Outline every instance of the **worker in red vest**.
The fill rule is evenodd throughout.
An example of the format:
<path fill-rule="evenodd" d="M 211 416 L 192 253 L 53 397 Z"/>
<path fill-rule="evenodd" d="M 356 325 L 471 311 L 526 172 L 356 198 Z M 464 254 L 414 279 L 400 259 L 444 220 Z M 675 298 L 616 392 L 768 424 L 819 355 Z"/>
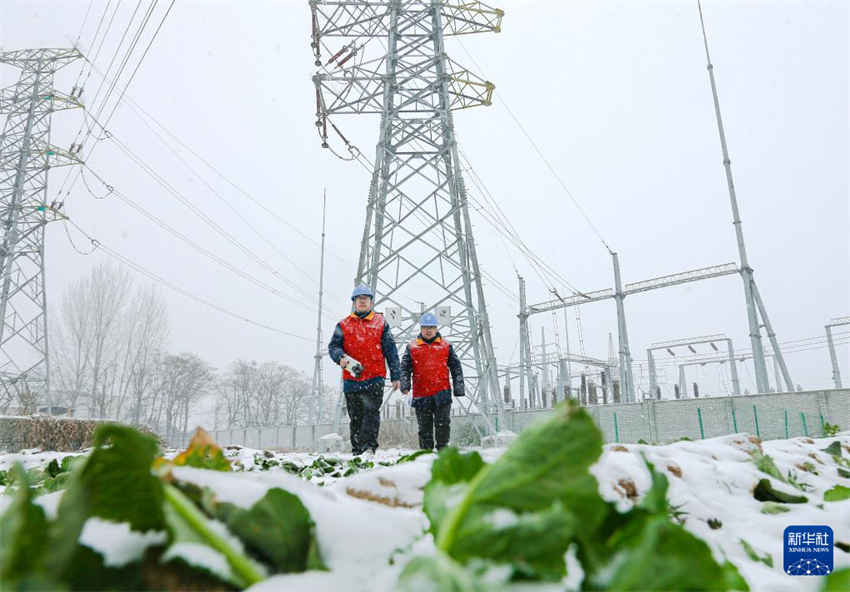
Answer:
<path fill-rule="evenodd" d="M 452 394 L 457 397 L 464 396 L 465 392 L 462 365 L 451 344 L 441 336 L 437 329 L 437 317 L 431 313 L 424 313 L 420 321 L 420 335 L 409 343 L 402 360 L 401 371 L 401 391 L 406 395 L 412 390 L 412 406 L 415 411 L 419 428 L 419 443 L 421 449 L 433 449 L 436 435 L 436 449 L 441 449 L 448 445 L 450 434 L 450 425 Z"/>
<path fill-rule="evenodd" d="M 328 346 L 329 355 L 343 370 L 343 386 L 350 423 L 350 434 L 353 453 L 369 460 L 378 448 L 378 437 L 380 426 L 380 410 L 383 400 L 387 365 L 389 365 L 391 379 L 394 390 L 399 388 L 400 373 L 398 351 L 388 323 L 381 314 L 372 310 L 374 294 L 366 284 L 360 284 L 354 290 L 351 297 L 355 311 L 338 323 Z"/>

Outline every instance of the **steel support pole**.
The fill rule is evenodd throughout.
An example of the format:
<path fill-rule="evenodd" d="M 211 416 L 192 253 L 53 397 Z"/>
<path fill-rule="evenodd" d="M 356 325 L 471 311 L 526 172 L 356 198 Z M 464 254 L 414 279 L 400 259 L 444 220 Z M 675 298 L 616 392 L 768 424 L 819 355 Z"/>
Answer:
<path fill-rule="evenodd" d="M 649 371 L 650 389 L 651 397 L 656 399 L 656 395 L 657 377 L 656 370 L 652 349 L 648 349 L 647 351 L 648 367 Z"/>
<path fill-rule="evenodd" d="M 775 389 L 776 393 L 781 392 L 782 379 L 778 361 L 776 354 L 773 358 L 774 376 L 776 388 Z"/>
<path fill-rule="evenodd" d="M 731 339 L 725 339 L 727 346 L 731 377 L 733 385 L 733 391 L 734 395 L 741 395 L 740 383 L 738 373 L 737 366 L 734 355 L 734 351 Z"/>
<path fill-rule="evenodd" d="M 629 346 L 625 313 L 624 306 L 624 296 L 622 287 L 619 262 L 617 253 L 611 252 L 614 270 L 615 288 L 614 298 L 616 303 L 617 311 L 620 368 L 621 390 L 624 394 L 627 402 L 635 402 L 635 391 L 633 381 L 633 376 L 631 358 Z"/>
<path fill-rule="evenodd" d="M 680 364 L 679 369 L 679 390 L 681 398 L 686 398 L 687 392 L 685 372 L 685 366 Z"/>
<path fill-rule="evenodd" d="M 563 308 L 563 312 L 565 327 L 565 341 L 567 358 L 566 361 L 566 381 L 568 388 L 569 397 L 571 398 L 572 394 L 571 371 L 571 362 L 569 330 L 567 312 L 567 308 Z"/>
<path fill-rule="evenodd" d="M 530 375 L 530 365 L 528 347 L 528 315 L 526 311 L 526 296 L 524 279 L 518 275 L 519 286 L 520 306 L 519 323 L 520 357 L 520 369 L 519 373 L 520 381 L 520 408 L 530 408 L 526 394 L 527 387 L 529 395 L 531 390 Z"/>
<path fill-rule="evenodd" d="M 323 302 L 323 276 L 325 241 L 326 201 L 326 188 L 323 194 L 323 207 L 320 264 L 319 294 L 318 307 L 317 334 L 315 361 L 313 380 L 313 394 L 310 401 L 309 418 L 309 423 L 312 427 L 318 423 L 317 410 L 318 401 L 322 394 L 323 389 L 322 354 L 321 348 L 322 344 L 322 324 Z"/>
<path fill-rule="evenodd" d="M 760 331 L 753 290 L 754 286 L 753 271 L 749 264 L 743 235 L 742 226 L 732 174 L 731 165 L 722 119 L 713 66 L 711 62 L 701 7 L 698 5 L 707 61 L 707 67 L 709 75 L 723 158 L 723 162 L 732 212 L 734 226 L 740 261 L 740 271 L 744 285 L 745 299 L 757 386 L 760 393 L 766 392 L 769 384 Z"/>
<path fill-rule="evenodd" d="M 795 392 L 794 386 L 778 341 L 769 319 L 766 308 L 761 297 L 756 283 L 753 281 L 752 286 L 755 299 L 763 322 L 781 373 L 786 383 L 787 392 Z M 780 390 L 779 382 L 777 378 L 777 391 Z"/>
<path fill-rule="evenodd" d="M 545 331 L 545 327 L 541 325 L 541 344 L 542 352 L 543 364 L 541 368 L 543 388 L 548 389 L 550 385 L 549 380 L 549 374 L 547 350 L 546 344 Z"/>
<path fill-rule="evenodd" d="M 839 365 L 832 333 L 831 329 L 833 325 L 826 325 L 825 327 L 832 368 L 832 376 L 835 388 L 840 389 L 842 388 L 842 384 Z"/>

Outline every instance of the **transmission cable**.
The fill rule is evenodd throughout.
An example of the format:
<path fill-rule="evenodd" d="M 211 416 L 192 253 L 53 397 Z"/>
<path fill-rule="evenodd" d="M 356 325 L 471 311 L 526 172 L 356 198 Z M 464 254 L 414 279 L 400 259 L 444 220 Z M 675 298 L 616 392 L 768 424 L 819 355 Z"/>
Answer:
<path fill-rule="evenodd" d="M 130 260 L 89 235 L 71 219 L 64 220 L 72 225 L 92 243 L 96 250 L 98 249 L 127 266 L 139 272 L 158 283 L 197 302 L 229 316 L 276 333 L 312 343 L 314 339 L 296 334 L 276 328 L 237 313 L 215 304 L 180 287 Z"/>
<path fill-rule="evenodd" d="M 217 263 L 243 278 L 283 299 L 312 312 L 317 312 L 318 309 L 293 298 L 222 259 L 169 225 L 134 201 L 117 189 L 112 188 L 114 194 L 132 208 L 183 242 Z M 301 291 L 305 297 L 312 297 L 285 277 L 278 277 L 295 289 Z M 100 181 L 105 184 L 101 177 L 89 167 L 85 165 L 88 170 Z"/>
<path fill-rule="evenodd" d="M 555 178 L 563 190 L 570 199 L 606 249 L 610 253 L 614 253 L 611 249 L 589 217 L 572 194 L 549 161 L 514 114 L 501 94 L 495 95 L 500 101 L 516 124 Z M 466 54 L 483 77 L 486 78 L 486 75 L 472 55 L 466 48 L 462 41 L 459 38 L 457 41 Z"/>

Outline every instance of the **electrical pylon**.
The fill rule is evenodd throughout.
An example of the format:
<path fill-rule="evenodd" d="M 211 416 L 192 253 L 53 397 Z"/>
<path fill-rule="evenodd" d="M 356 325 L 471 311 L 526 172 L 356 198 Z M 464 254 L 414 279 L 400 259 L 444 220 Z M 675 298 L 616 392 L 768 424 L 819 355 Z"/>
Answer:
<path fill-rule="evenodd" d="M 330 118 L 344 114 L 381 114 L 381 122 L 355 284 L 363 281 L 375 290 L 377 303 L 396 324 L 395 336 L 402 345 L 418 333 L 416 325 L 423 309 L 446 314 L 441 331 L 452 343 L 466 369 L 467 393 L 480 409 L 490 412 L 494 405 L 503 426 L 503 410 L 485 300 L 459 159 L 452 111 L 491 103 L 494 85 L 469 72 L 445 54 L 444 36 L 500 31 L 503 12 L 478 2 L 455 4 L 440 0 L 312 1 L 312 45 L 318 72 L 313 79 L 316 87 L 317 123 L 324 147 L 328 147 L 328 125 L 344 140 L 354 158 L 363 158 L 341 134 Z"/>
<path fill-rule="evenodd" d="M 82 163 L 75 152 L 63 150 L 50 145 L 51 114 L 55 111 L 82 106 L 75 88 L 69 96 L 53 90 L 53 76 L 57 70 L 82 56 L 77 49 L 31 49 L 0 53 L 0 63 L 16 66 L 23 71 L 16 86 L 0 90 L 0 112 L 8 114 L 0 141 L 0 218 L 4 227 L 0 249 L 0 361 L 0 410 L 26 397 L 38 404 L 45 395 L 49 413 L 52 407 L 50 399 L 45 279 L 44 227 L 47 223 L 63 218 L 60 204 L 47 202 L 48 170 L 54 167 Z"/>

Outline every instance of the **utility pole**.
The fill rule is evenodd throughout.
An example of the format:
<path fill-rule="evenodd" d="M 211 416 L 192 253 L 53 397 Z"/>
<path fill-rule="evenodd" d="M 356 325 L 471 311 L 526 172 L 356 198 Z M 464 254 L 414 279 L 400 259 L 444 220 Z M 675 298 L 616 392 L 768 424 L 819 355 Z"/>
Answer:
<path fill-rule="evenodd" d="M 323 275 L 325 244 L 326 197 L 326 188 L 323 194 L 323 207 L 320 262 L 319 294 L 318 305 L 317 336 L 315 360 L 313 379 L 313 395 L 311 399 L 309 415 L 309 425 L 314 426 L 321 421 L 321 408 L 319 408 L 317 416 L 317 406 L 323 395 L 323 382 L 322 327 L 323 301 Z"/>
<path fill-rule="evenodd" d="M 32 397 L 37 408 L 42 398 L 46 399 L 48 413 L 52 413 L 45 276 L 44 230 L 47 223 L 66 218 L 61 212 L 62 203 L 47 203 L 48 172 L 50 168 L 82 163 L 76 154 L 50 145 L 51 119 L 53 112 L 82 106 L 77 97 L 57 92 L 52 85 L 55 71 L 83 56 L 75 49 L 32 49 L 0 52 L 0 62 L 22 69 L 17 85 L 0 91 L 0 111 L 8 115 L 0 140 L 0 217 L 3 227 L 3 237 L 0 246 L 0 395 L 0 410 L 7 409 L 14 401 Z"/>
<path fill-rule="evenodd" d="M 453 111 L 491 103 L 494 86 L 447 57 L 443 40 L 447 36 L 500 31 L 503 12 L 480 3 L 456 5 L 441 1 L 401 0 L 358 2 L 311 0 L 313 49 L 318 72 L 314 77 L 318 131 L 324 147 L 329 147 L 328 128 L 344 142 L 354 160 L 364 157 L 350 145 L 332 119 L 338 115 L 375 113 L 381 115 L 379 134 L 373 169 L 356 278 L 375 290 L 375 305 L 399 311 L 396 337 L 402 344 L 414 336 L 419 314 L 400 293 L 408 290 L 427 300 L 427 309 L 451 309 L 451 319 L 440 331 L 451 341 L 467 372 L 467 394 L 489 421 L 490 405 L 495 404 L 500 426 L 504 425 L 503 405 L 486 304 L 458 152 L 453 117 Z M 340 48 L 332 57 L 323 56 L 324 47 Z M 380 42 L 366 47 L 368 40 L 377 38 Z M 362 55 L 370 51 L 377 52 L 369 59 Z"/>

